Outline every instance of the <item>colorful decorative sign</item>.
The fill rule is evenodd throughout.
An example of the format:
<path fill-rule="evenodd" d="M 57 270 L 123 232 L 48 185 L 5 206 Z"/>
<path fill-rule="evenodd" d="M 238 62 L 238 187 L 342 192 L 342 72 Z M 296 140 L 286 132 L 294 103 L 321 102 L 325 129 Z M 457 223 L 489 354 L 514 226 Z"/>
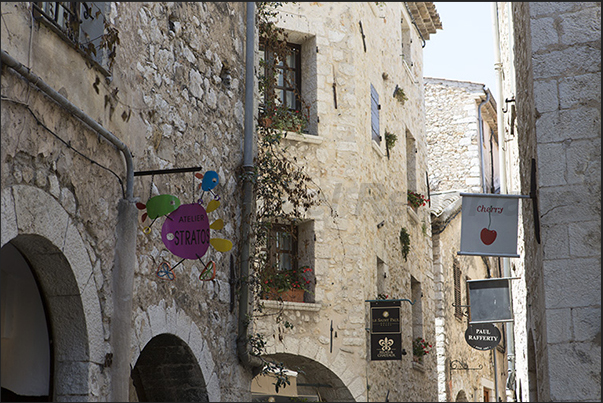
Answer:
<path fill-rule="evenodd" d="M 162 229 L 162 240 L 166 247 L 175 255 L 185 259 L 197 259 L 205 255 L 210 243 L 210 227 L 208 217 L 206 211 L 201 204 L 195 203 L 181 205 L 178 209 L 171 213 L 164 222 Z"/>
<path fill-rule="evenodd" d="M 465 333 L 466 342 L 475 349 L 484 351 L 485 350 L 489 350 L 495 348 L 500 343 L 501 337 L 501 332 L 493 323 L 482 323 L 480 324 L 470 324 Z"/>
<path fill-rule="evenodd" d="M 148 200 L 146 204 L 140 203 L 136 203 L 137 208 L 140 210 L 147 210 L 141 217 L 142 222 L 146 221 L 147 217 L 153 220 L 149 226 L 146 226 L 143 230 L 144 234 L 149 234 L 151 226 L 158 217 L 166 215 L 177 209 L 181 203 L 178 197 L 172 195 L 165 194 L 161 195 L 155 196 Z"/>
<path fill-rule="evenodd" d="M 462 199 L 461 251 L 456 252 L 460 255 L 494 256 L 507 257 L 519 257 L 517 250 L 518 206 L 518 198 L 528 197 L 519 195 L 479 194 L 467 193 L 461 193 Z"/>
<path fill-rule="evenodd" d="M 210 230 L 221 230 L 224 226 L 223 219 L 217 219 L 210 224 L 208 214 L 217 209 L 220 205 L 219 197 L 211 190 L 219 184 L 219 175 L 214 171 L 207 171 L 204 175 L 196 173 L 195 177 L 202 180 L 198 188 L 203 191 L 197 203 L 187 204 L 182 204 L 176 196 L 168 195 L 160 195 L 150 198 L 146 204 L 137 203 L 137 208 L 146 211 L 142 216 L 143 223 L 148 217 L 153 220 L 150 225 L 144 228 L 143 233 L 148 234 L 152 233 L 150 227 L 158 217 L 167 216 L 163 224 L 161 235 L 164 244 L 170 252 L 183 259 L 172 267 L 168 262 L 162 262 L 155 273 L 158 278 L 171 281 L 175 279 L 174 268 L 187 259 L 200 261 L 204 266 L 199 276 L 200 281 L 209 281 L 216 278 L 216 265 L 214 261 L 209 261 L 206 265 L 201 259 L 206 253 L 210 245 L 220 252 L 229 251 L 233 246 L 231 241 L 219 238 L 211 238 Z M 202 195 L 209 191 L 215 198 L 207 203 L 207 208 L 203 207 Z"/>
<path fill-rule="evenodd" d="M 219 177 L 216 171 L 208 171 L 204 174 L 196 174 L 195 176 L 203 181 L 198 185 L 198 188 L 203 190 L 203 194 L 208 191 L 219 201 L 219 197 L 214 193 L 212 189 L 218 185 L 219 181 Z"/>
<path fill-rule="evenodd" d="M 210 202 L 206 211 L 202 205 L 198 203 L 187 204 L 181 205 L 178 209 L 167 216 L 162 228 L 162 239 L 165 245 L 173 254 L 182 258 L 191 260 L 200 259 L 207 251 L 210 244 L 217 250 L 223 252 L 232 249 L 232 243 L 227 240 L 218 238 L 210 239 L 210 228 L 216 229 L 224 227 L 222 220 L 217 220 L 210 225 L 207 213 L 210 207 L 218 207 Z"/>

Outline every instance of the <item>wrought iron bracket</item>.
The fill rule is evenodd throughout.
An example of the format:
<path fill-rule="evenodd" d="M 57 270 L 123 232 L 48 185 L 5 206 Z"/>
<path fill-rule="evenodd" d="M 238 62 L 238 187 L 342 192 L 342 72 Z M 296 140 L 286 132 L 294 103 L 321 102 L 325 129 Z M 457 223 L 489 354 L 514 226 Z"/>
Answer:
<path fill-rule="evenodd" d="M 459 360 L 453 360 L 451 361 L 450 362 L 450 370 L 479 370 L 483 369 L 483 365 L 481 364 L 476 368 L 469 368 L 468 364 Z"/>
<path fill-rule="evenodd" d="M 453 303 L 452 306 L 456 308 L 457 307 L 463 307 L 470 308 L 470 305 L 457 305 Z M 462 311 L 462 315 L 466 317 L 469 317 L 469 313 L 468 315 L 469 309 L 465 309 L 463 313 Z"/>
<path fill-rule="evenodd" d="M 193 167 L 189 168 L 183 168 L 165 169 L 159 170 L 137 171 L 134 172 L 134 176 L 160 175 L 167 174 L 183 173 L 192 172 L 196 172 L 202 170 L 202 167 Z"/>
<path fill-rule="evenodd" d="M 409 299 L 372 299 L 370 300 L 365 300 L 365 302 L 372 302 L 391 301 L 404 301 L 409 302 L 412 306 L 417 301 L 412 301 Z"/>

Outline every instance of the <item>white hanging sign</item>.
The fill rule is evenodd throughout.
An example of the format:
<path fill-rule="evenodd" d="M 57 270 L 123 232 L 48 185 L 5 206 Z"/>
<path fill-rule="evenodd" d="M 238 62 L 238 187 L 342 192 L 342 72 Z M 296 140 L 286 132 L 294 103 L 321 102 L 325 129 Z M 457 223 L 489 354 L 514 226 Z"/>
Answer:
<path fill-rule="evenodd" d="M 526 198 L 530 196 L 515 195 L 461 193 L 462 198 L 461 251 L 457 252 L 458 255 L 496 256 L 505 257 L 520 257 L 517 253 L 518 205 L 518 198 Z"/>

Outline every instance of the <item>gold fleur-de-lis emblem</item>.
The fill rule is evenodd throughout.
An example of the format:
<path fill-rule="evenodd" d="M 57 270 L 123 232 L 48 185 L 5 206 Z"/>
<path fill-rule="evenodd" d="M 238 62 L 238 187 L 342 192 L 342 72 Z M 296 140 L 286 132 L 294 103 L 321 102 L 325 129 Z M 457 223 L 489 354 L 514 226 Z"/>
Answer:
<path fill-rule="evenodd" d="M 382 348 L 383 351 L 387 351 L 391 350 L 391 346 L 392 346 L 394 342 L 393 340 L 386 337 L 385 338 L 380 340 L 379 343 L 379 344 Z"/>

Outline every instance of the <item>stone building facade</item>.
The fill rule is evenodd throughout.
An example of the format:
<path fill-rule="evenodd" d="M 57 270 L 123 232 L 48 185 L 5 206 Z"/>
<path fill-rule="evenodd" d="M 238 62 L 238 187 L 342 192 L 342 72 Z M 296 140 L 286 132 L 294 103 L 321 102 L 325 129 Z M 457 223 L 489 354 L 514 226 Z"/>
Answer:
<path fill-rule="evenodd" d="M 507 146 L 504 150 L 508 190 L 535 196 L 522 205 L 519 246 L 524 259 L 512 265 L 513 274 L 525 278 L 524 287 L 525 326 L 516 328 L 516 376 L 513 387 L 518 401 L 601 401 L 601 250 L 600 212 L 601 192 L 601 120 L 601 4 L 594 2 L 573 3 L 569 2 L 550 3 L 528 2 L 513 3 L 499 2 L 494 10 L 499 55 L 499 110 L 507 102 L 506 113 L 499 111 L 502 134 Z"/>
<path fill-rule="evenodd" d="M 296 385 L 299 395 L 320 397 L 328 401 L 437 401 L 436 357 L 431 353 L 420 364 L 412 360 L 412 339 L 422 337 L 435 346 L 435 297 L 432 265 L 430 212 L 427 205 L 414 209 L 407 205 L 407 189 L 427 195 L 427 151 L 422 69 L 422 46 L 441 25 L 433 3 L 356 3 L 335 2 L 286 4 L 280 12 L 278 26 L 285 29 L 290 42 L 301 46 L 302 79 L 301 93 L 311 105 L 311 120 L 308 132 L 303 134 L 289 133 L 284 141 L 299 164 L 305 166 L 325 201 L 310 210 L 300 228 L 303 249 L 316 277 L 315 291 L 303 302 L 262 301 L 268 313 L 282 313 L 284 320 L 294 325 L 291 330 L 269 318 L 258 319 L 254 330 L 268 336 L 267 357 L 276 359 L 297 373 Z M 406 353 L 400 360 L 371 360 L 370 305 L 380 293 L 400 302 L 401 343 Z M 410 237 L 410 252 L 405 260 L 399 235 L 406 228 Z M 396 134 L 397 140 L 392 148 L 386 148 L 385 132 Z M 408 100 L 395 98 L 396 88 L 402 88 Z"/>
<path fill-rule="evenodd" d="M 232 286 L 238 261 L 241 203 L 237 169 L 242 162 L 245 73 L 245 3 L 86 3 L 92 10 L 79 3 L 42 3 L 2 2 L 2 52 L 2 400 L 43 395 L 54 401 L 171 401 L 249 401 L 251 373 L 240 364 L 236 348 L 238 318 Z M 194 172 L 146 175 L 136 173 L 198 167 L 202 173 L 211 169 L 219 174 L 219 184 L 214 190 L 221 198 L 221 206 L 209 216 L 224 219 L 224 228 L 211 234 L 233 242 L 234 246 L 228 253 L 211 250 L 200 260 L 180 260 L 161 243 L 161 216 L 147 234 L 136 204 L 159 194 L 176 195 L 183 204 L 194 203 L 201 197 Z M 76 50 L 72 41 L 85 44 L 99 33 L 111 33 L 110 27 L 118 34 L 94 52 Z M 175 279 L 169 282 L 155 275 L 164 260 L 174 268 Z M 214 281 L 200 281 L 199 275 L 208 261 L 217 263 Z M 71 10 L 53 8 L 59 4 L 79 7 Z M 72 25 L 79 17 L 82 23 L 80 32 Z"/>
<path fill-rule="evenodd" d="M 501 337 L 498 346 L 485 350 L 479 350 L 469 344 L 465 337 L 471 316 L 468 281 L 503 277 L 501 261 L 496 257 L 457 255 L 461 249 L 462 199 L 461 192 L 474 193 L 498 193 L 500 180 L 498 158 L 498 144 L 496 103 L 489 89 L 478 83 L 425 77 L 426 133 L 428 148 L 430 195 L 431 202 L 433 254 L 436 294 L 436 338 L 438 369 L 438 401 L 496 401 L 500 398 L 507 402 L 505 388 L 508 375 L 506 330 L 503 322 L 495 324 Z"/>
<path fill-rule="evenodd" d="M 430 190 L 434 192 L 456 190 L 478 193 L 497 193 L 499 189 L 499 177 L 498 148 L 496 124 L 496 103 L 490 91 L 482 84 L 462 81 L 425 77 L 425 104 L 427 120 L 429 173 Z"/>

